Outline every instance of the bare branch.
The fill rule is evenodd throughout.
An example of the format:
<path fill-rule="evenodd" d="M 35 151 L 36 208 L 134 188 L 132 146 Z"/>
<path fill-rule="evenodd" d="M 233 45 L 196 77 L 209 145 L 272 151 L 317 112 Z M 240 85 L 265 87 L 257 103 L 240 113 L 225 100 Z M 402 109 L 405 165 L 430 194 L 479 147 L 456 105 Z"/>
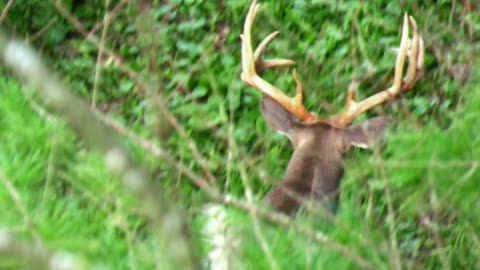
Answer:
<path fill-rule="evenodd" d="M 112 173 L 119 176 L 125 189 L 134 194 L 142 209 L 153 223 L 154 228 L 157 228 L 157 242 L 161 249 L 165 268 L 179 267 L 181 269 L 199 269 L 200 265 L 187 235 L 184 219 L 177 208 L 166 200 L 156 185 L 149 178 L 149 174 L 138 165 L 133 159 L 115 131 L 100 121 L 83 100 L 76 96 L 54 76 L 34 50 L 17 40 L 11 40 L 4 34 L 0 32 L 0 53 L 3 63 L 10 69 L 23 81 L 28 83 L 47 107 L 51 110 L 61 114 L 68 125 L 91 146 L 96 148 L 104 154 L 107 167 Z"/>

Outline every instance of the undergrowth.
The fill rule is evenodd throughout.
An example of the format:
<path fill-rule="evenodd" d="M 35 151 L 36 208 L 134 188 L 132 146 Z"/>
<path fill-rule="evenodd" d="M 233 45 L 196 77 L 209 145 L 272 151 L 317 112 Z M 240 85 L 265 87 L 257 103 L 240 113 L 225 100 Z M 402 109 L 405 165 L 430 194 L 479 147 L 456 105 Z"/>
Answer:
<path fill-rule="evenodd" d="M 255 216 L 233 205 L 222 205 L 228 226 L 242 242 L 237 251 L 240 259 L 232 269 L 346 269 L 363 268 L 352 258 L 360 257 L 375 269 L 480 269 L 480 227 L 478 191 L 480 140 L 478 133 L 480 101 L 480 71 L 478 67 L 480 18 L 477 5 L 467 10 L 467 1 L 278 1 L 263 1 L 252 35 L 256 43 L 271 31 L 280 30 L 280 36 L 270 45 L 267 56 L 295 59 L 305 91 L 306 107 L 322 115 L 331 115 L 342 110 L 348 86 L 354 74 L 360 78 L 359 99 L 390 86 L 395 54 L 390 50 L 399 44 L 402 14 L 407 12 L 416 18 L 427 47 L 425 78 L 400 100 L 378 107 L 367 115 L 389 115 L 390 126 L 382 144 L 373 152 L 354 150 L 345 159 L 346 172 L 341 185 L 340 207 L 335 218 L 316 220 L 302 214 L 286 225 Z M 254 201 L 260 205 L 262 196 L 281 179 L 292 151 L 288 140 L 268 129 L 259 112 L 260 94 L 240 82 L 240 33 L 250 1 L 156 1 L 134 4 L 127 1 L 93 1 L 90 5 L 68 0 L 63 5 L 69 15 L 65 16 L 49 1 L 31 1 L 24 5 L 17 0 L 7 12 L 2 25 L 17 37 L 26 38 L 40 50 L 72 89 L 106 117 L 156 146 L 226 195 L 246 201 L 246 193 L 252 192 Z M 115 178 L 107 173 L 103 159 L 95 150 L 90 149 L 63 124 L 61 115 L 49 114 L 29 93 L 28 86 L 21 86 L 3 69 L 0 79 L 0 226 L 15 232 L 23 238 L 43 242 L 50 250 L 67 250 L 89 261 L 117 269 L 155 269 L 158 249 L 151 238 L 152 229 Z M 158 181 L 169 198 L 187 210 L 195 241 L 203 257 L 212 249 L 203 228 L 208 221 L 203 209 L 214 200 L 207 190 L 198 187 L 190 177 L 159 157 L 157 153 L 134 137 L 128 135 L 125 141 L 135 155 L 152 173 L 153 181 Z M 265 78 L 292 95 L 294 86 L 290 71 L 266 71 Z M 154 101 L 159 95 L 177 120 L 182 132 L 169 121 Z M 296 229 L 298 224 L 332 241 L 326 243 Z M 92 43 L 72 21 L 74 17 L 98 40 Z M 146 82 L 156 93 L 147 92 L 137 81 Z M 331 246 L 331 242 L 345 246 L 343 253 Z M 9 266 L 11 262 L 0 262 L 0 268 Z M 106 21 L 109 26 L 101 38 Z M 100 46 L 105 54 L 98 57 Z"/>

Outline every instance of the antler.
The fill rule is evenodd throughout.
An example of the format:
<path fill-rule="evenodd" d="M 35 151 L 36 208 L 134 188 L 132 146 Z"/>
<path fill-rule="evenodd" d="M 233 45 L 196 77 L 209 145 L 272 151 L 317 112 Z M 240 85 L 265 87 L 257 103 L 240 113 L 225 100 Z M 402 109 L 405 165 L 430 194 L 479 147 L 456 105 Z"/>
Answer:
<path fill-rule="evenodd" d="M 262 60 L 261 56 L 266 47 L 279 33 L 278 31 L 272 33 L 263 40 L 254 52 L 253 51 L 251 39 L 251 30 L 257 10 L 259 7 L 254 0 L 250 7 L 245 21 L 243 34 L 241 35 L 242 41 L 242 70 L 241 79 L 248 85 L 260 91 L 273 99 L 298 118 L 303 121 L 308 122 L 315 121 L 318 117 L 306 110 L 306 109 L 303 105 L 303 96 L 301 84 L 296 75 L 295 68 L 293 71 L 293 77 L 297 85 L 295 97 L 291 98 L 286 95 L 280 90 L 260 77 L 258 74 L 259 73 L 268 68 L 294 65 L 294 61 L 286 59 L 280 59 Z"/>
<path fill-rule="evenodd" d="M 422 78 L 424 73 L 424 44 L 423 39 L 418 33 L 416 22 L 412 16 L 404 15 L 402 34 L 400 46 L 397 50 L 397 56 L 395 66 L 394 82 L 392 86 L 382 91 L 359 102 L 354 101 L 355 95 L 354 88 L 348 89 L 345 112 L 331 118 L 327 121 L 334 126 L 339 127 L 343 127 L 351 123 L 362 113 L 380 104 L 396 97 L 402 93 L 412 89 L 416 82 Z M 404 65 L 406 56 L 409 58 L 409 65 L 405 77 L 402 79 Z M 411 41 L 408 37 L 409 33 L 409 20 L 413 30 L 413 36 Z"/>
<path fill-rule="evenodd" d="M 278 35 L 278 32 L 274 32 L 267 36 L 260 44 L 257 49 L 253 53 L 251 38 L 251 29 L 259 6 L 254 0 L 251 5 L 245 21 L 243 34 L 241 35 L 242 41 L 242 70 L 241 79 L 248 85 L 260 91 L 274 100 L 302 121 L 307 123 L 318 122 L 325 122 L 335 127 L 341 128 L 351 124 L 360 114 L 413 88 L 416 82 L 423 76 L 424 52 L 424 45 L 422 37 L 418 34 L 417 25 L 413 17 L 404 16 L 401 42 L 397 52 L 395 67 L 394 81 L 392 86 L 360 102 L 354 101 L 355 95 L 354 88 L 348 89 L 346 104 L 346 110 L 342 113 L 328 119 L 324 119 L 309 111 L 303 106 L 303 92 L 301 83 L 297 77 L 295 69 L 293 70 L 292 74 L 297 86 L 295 98 L 289 97 L 277 88 L 260 77 L 258 74 L 264 70 L 273 67 L 286 66 L 295 65 L 294 61 L 286 59 L 280 59 L 262 60 L 261 55 L 270 41 Z M 406 76 L 402 79 L 404 66 L 406 57 L 410 58 Z M 412 40 L 409 39 L 409 20 L 413 30 L 413 35 Z"/>

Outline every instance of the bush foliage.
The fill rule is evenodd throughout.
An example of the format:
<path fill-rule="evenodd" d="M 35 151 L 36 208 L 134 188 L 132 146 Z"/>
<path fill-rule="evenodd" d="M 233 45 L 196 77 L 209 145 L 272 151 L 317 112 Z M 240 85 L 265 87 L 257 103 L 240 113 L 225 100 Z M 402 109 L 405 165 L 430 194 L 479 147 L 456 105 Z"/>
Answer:
<path fill-rule="evenodd" d="M 381 146 L 374 151 L 352 151 L 345 159 L 346 172 L 341 187 L 340 206 L 336 218 L 319 221 L 303 214 L 286 223 L 278 224 L 227 203 L 221 206 L 228 227 L 241 241 L 234 269 L 348 269 L 361 268 L 384 269 L 480 269 L 480 207 L 478 183 L 480 160 L 480 138 L 478 134 L 480 103 L 479 77 L 480 7 L 465 1 L 263 1 L 253 32 L 255 43 L 275 29 L 281 34 L 270 46 L 266 55 L 294 59 L 304 87 L 306 107 L 322 115 L 331 115 L 342 110 L 348 86 L 354 74 L 360 78 L 359 99 L 388 87 L 392 80 L 395 55 L 391 49 L 399 44 L 402 15 L 406 12 L 416 18 L 427 49 L 425 78 L 399 100 L 377 108 L 367 115 L 390 115 L 390 127 Z M 132 136 L 125 136 L 125 142 L 171 200 L 186 210 L 196 244 L 204 259 L 213 247 L 203 232 L 208 220 L 204 209 L 215 199 L 208 190 L 198 187 L 193 177 L 159 156 L 157 148 L 194 175 L 207 180 L 225 196 L 248 202 L 250 192 L 259 206 L 264 194 L 281 179 L 292 151 L 289 140 L 268 129 L 259 112 L 260 95 L 240 81 L 240 36 L 249 1 L 95 1 L 87 3 L 79 1 L 30 1 L 24 3 L 1 0 L 5 16 L 1 25 L 13 35 L 26 40 L 41 51 L 65 82 L 106 118 L 125 127 Z M 152 229 L 115 178 L 106 171 L 103 156 L 89 148 L 64 125 L 62 117 L 45 111 L 28 89 L 11 78 L 9 71 L 3 70 L 0 76 L 0 183 L 0 225 L 26 239 L 40 240 L 50 250 L 67 250 L 90 262 L 103 264 L 114 269 L 151 269 L 158 267 L 156 254 L 159 250 L 151 239 Z M 290 94 L 295 90 L 289 69 L 265 72 L 265 78 Z M 344 253 L 304 231 L 313 231 L 344 247 Z M 168 114 L 158 106 L 158 97 L 167 106 Z M 355 258 L 361 258 L 367 265 L 360 265 Z M 0 269 L 12 262 L 0 262 Z M 173 115 L 178 127 L 168 118 Z M 143 139 L 155 146 L 148 147 Z"/>

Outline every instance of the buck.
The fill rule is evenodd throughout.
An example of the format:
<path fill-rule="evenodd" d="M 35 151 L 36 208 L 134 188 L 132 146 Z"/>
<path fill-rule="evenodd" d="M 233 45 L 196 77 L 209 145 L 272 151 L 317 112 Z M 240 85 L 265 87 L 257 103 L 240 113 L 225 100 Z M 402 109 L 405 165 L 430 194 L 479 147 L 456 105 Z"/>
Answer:
<path fill-rule="evenodd" d="M 267 124 L 275 131 L 285 135 L 289 138 L 294 147 L 294 152 L 289 162 L 283 180 L 268 193 L 266 197 L 275 209 L 289 215 L 295 214 L 306 199 L 311 199 L 317 202 L 330 211 L 335 211 L 339 194 L 339 184 L 344 172 L 342 156 L 352 146 L 364 148 L 371 148 L 381 137 L 387 125 L 388 119 L 383 116 L 370 119 L 354 125 L 351 124 L 359 115 L 378 105 L 393 99 L 405 92 L 412 89 L 415 84 L 423 75 L 424 47 L 422 38 L 418 33 L 416 22 L 411 16 L 404 15 L 401 40 L 396 57 L 393 82 L 390 87 L 371 96 L 361 101 L 355 101 L 355 91 L 354 87 L 349 87 L 346 100 L 346 108 L 344 112 L 329 118 L 323 118 L 307 110 L 303 104 L 302 86 L 294 68 L 292 73 L 296 86 L 296 94 L 292 99 L 273 85 L 261 78 L 259 74 L 268 68 L 290 66 L 296 63 L 290 59 L 278 59 L 262 60 L 262 54 L 269 43 L 278 35 L 278 31 L 270 34 L 258 45 L 257 49 L 253 52 L 251 37 L 251 29 L 259 6 L 253 1 L 246 16 L 243 32 L 241 36 L 242 69 L 241 78 L 245 84 L 262 92 L 261 109 L 262 115 Z M 413 29 L 412 39 L 409 39 L 409 23 Z M 407 70 L 403 77 L 406 58 L 409 59 Z"/>

